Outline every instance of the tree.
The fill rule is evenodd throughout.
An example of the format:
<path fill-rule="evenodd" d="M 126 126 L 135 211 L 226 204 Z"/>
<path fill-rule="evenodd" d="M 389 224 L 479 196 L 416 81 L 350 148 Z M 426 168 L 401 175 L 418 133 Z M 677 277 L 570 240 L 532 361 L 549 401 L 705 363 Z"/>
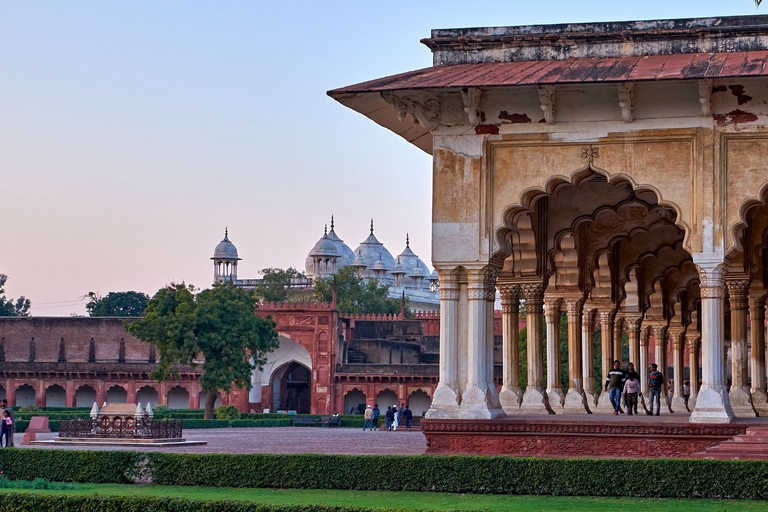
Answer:
<path fill-rule="evenodd" d="M 28 316 L 31 305 L 31 301 L 23 296 L 20 296 L 14 303 L 14 299 L 6 299 L 4 287 L 7 280 L 7 275 L 3 274 L 0 274 L 0 316 Z"/>
<path fill-rule="evenodd" d="M 94 292 L 88 292 L 89 301 L 86 305 L 86 309 L 91 317 L 137 317 L 141 316 L 147 306 L 149 299 L 148 295 L 140 292 L 132 291 L 124 292 L 110 292 L 104 298 Z"/>
<path fill-rule="evenodd" d="M 177 364 L 196 366 L 201 354 L 205 360 L 200 364 L 203 373 L 199 381 L 201 388 L 207 393 L 204 418 L 212 420 L 216 396 L 219 391 L 229 392 L 233 386 L 250 389 L 252 372 L 257 368 L 261 370 L 266 361 L 266 355 L 279 346 L 274 322 L 270 319 L 263 319 L 255 314 L 258 302 L 253 292 L 225 284 L 216 285 L 195 295 L 195 289 L 182 283 L 171 285 L 161 289 L 151 298 L 142 319 L 126 324 L 126 329 L 140 340 L 156 345 L 159 355 L 158 365 L 152 376 L 162 381 L 178 373 Z"/>
<path fill-rule="evenodd" d="M 328 278 L 319 278 L 314 281 L 315 293 L 318 300 L 325 302 L 331 302 L 333 297 L 333 288 L 335 283 L 337 291 L 337 308 L 341 313 L 352 314 L 399 314 L 401 305 L 399 300 L 388 297 L 389 290 L 388 286 L 381 284 L 374 280 L 364 280 L 356 275 L 354 267 L 346 266 L 339 270 L 335 275 Z M 406 303 L 406 314 L 410 317 L 410 311 Z"/>
<path fill-rule="evenodd" d="M 255 289 L 257 295 L 267 302 L 283 302 L 291 296 L 290 283 L 292 279 L 305 278 L 305 274 L 291 267 L 286 270 L 275 268 L 268 268 L 264 269 L 260 272 L 263 277 L 261 283 Z"/>

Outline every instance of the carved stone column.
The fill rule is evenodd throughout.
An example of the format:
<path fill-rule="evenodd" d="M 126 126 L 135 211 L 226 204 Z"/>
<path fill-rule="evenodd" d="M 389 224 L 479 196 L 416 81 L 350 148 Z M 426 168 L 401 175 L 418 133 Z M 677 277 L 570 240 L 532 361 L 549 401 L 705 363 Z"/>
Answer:
<path fill-rule="evenodd" d="M 753 407 L 748 380 L 748 369 L 747 328 L 748 294 L 750 282 L 746 280 L 727 280 L 726 283 L 728 288 L 731 314 L 731 340 L 732 364 L 731 368 L 732 380 L 729 394 L 729 398 L 734 415 L 738 417 L 756 417 L 757 415 Z"/>
<path fill-rule="evenodd" d="M 543 302 L 544 287 L 539 284 L 526 284 L 521 287 L 523 297 L 526 303 L 527 314 L 526 318 L 527 326 L 527 352 L 528 366 L 527 375 L 528 381 L 521 405 L 521 411 L 527 414 L 547 414 L 554 413 L 550 407 L 544 386 L 543 371 L 543 343 L 542 336 Z"/>
<path fill-rule="evenodd" d="M 550 406 L 554 410 L 559 409 L 563 406 L 564 396 L 560 380 L 560 357 L 561 299 L 557 298 L 545 298 L 546 339 L 547 361 L 547 386 L 546 390 Z"/>
<path fill-rule="evenodd" d="M 466 359 L 467 367 L 467 381 L 462 394 L 460 405 L 460 417 L 468 419 L 491 419 L 500 415 L 502 411 L 493 409 L 493 400 L 492 393 L 489 388 L 488 363 L 488 339 L 493 334 L 488 332 L 487 310 L 488 306 L 487 294 L 491 293 L 487 285 L 487 279 L 483 270 L 472 270 L 468 272 L 467 297 L 467 346 Z"/>
<path fill-rule="evenodd" d="M 584 310 L 582 318 L 582 335 L 581 339 L 582 345 L 582 366 L 584 391 L 590 410 L 597 402 L 597 397 L 595 394 L 594 355 L 595 313 L 591 308 Z"/>
<path fill-rule="evenodd" d="M 693 410 L 695 406 L 696 398 L 699 388 L 699 334 L 694 332 L 686 335 L 686 344 L 689 354 L 689 377 L 691 393 L 688 406 L 689 410 Z"/>
<path fill-rule="evenodd" d="M 674 382 L 672 406 L 673 410 L 680 412 L 686 412 L 685 403 L 682 394 L 682 390 L 684 375 L 684 356 L 685 330 L 680 327 L 669 328 L 668 336 L 672 344 L 673 352 L 673 366 Z"/>
<path fill-rule="evenodd" d="M 433 401 L 426 415 L 427 418 L 458 418 L 458 398 L 458 315 L 459 285 L 454 274 L 450 272 L 443 272 L 438 269 L 440 284 L 439 294 L 441 307 L 440 322 L 440 344 L 439 383 L 433 395 Z"/>
<path fill-rule="evenodd" d="M 499 285 L 502 303 L 503 340 L 502 345 L 502 388 L 500 394 L 500 401 L 502 408 L 507 414 L 519 412 L 522 395 L 519 385 L 519 306 L 520 290 L 518 285 Z"/>
<path fill-rule="evenodd" d="M 496 279 L 500 268 L 489 266 L 484 269 L 486 310 L 486 362 L 487 366 L 486 377 L 487 388 L 489 393 L 488 402 L 489 407 L 494 410 L 493 415 L 498 416 L 505 415 L 500 405 L 499 394 L 496 384 L 495 377 L 494 346 L 494 306 L 496 298 Z"/>
<path fill-rule="evenodd" d="M 766 391 L 765 342 L 765 295 L 763 290 L 757 290 L 749 294 L 749 310 L 751 326 L 750 332 L 751 344 L 751 395 L 753 407 L 760 416 L 768 416 L 768 395 Z"/>
<path fill-rule="evenodd" d="M 629 353 L 629 362 L 634 364 L 636 371 L 641 374 L 643 373 L 644 369 L 638 366 L 640 363 L 640 332 L 642 317 L 638 316 L 625 318 L 625 326 L 628 337 Z"/>
<path fill-rule="evenodd" d="M 562 410 L 566 413 L 589 413 L 590 411 L 583 385 L 581 324 L 583 299 L 579 298 L 569 298 L 565 300 L 568 326 L 568 357 L 569 385 Z"/>
<path fill-rule="evenodd" d="M 690 422 L 703 423 L 730 423 L 734 418 L 724 380 L 724 302 L 725 290 L 723 284 L 723 263 L 707 259 L 694 257 L 701 281 L 700 287 L 701 291 L 702 359 L 702 384 L 695 408 L 690 418 Z"/>
<path fill-rule="evenodd" d="M 641 385 L 642 393 L 647 401 L 649 397 L 649 356 L 650 327 L 641 328 L 640 343 L 640 347 L 639 366 L 638 371 L 641 377 Z"/>
<path fill-rule="evenodd" d="M 613 359 L 621 361 L 624 367 L 623 354 L 623 342 L 622 344 L 624 325 L 624 318 L 620 318 L 616 317 L 614 321 L 614 327 L 612 339 L 613 341 L 613 347 L 612 351 L 613 355 Z"/>
<path fill-rule="evenodd" d="M 605 391 L 605 382 L 609 372 L 612 369 L 614 360 L 613 347 L 614 322 L 616 313 L 616 309 L 601 309 L 599 312 L 601 331 L 601 368 L 602 375 L 601 384 L 601 392 L 598 399 L 597 408 L 598 412 L 613 412 L 613 407 L 610 402 L 608 392 Z"/>

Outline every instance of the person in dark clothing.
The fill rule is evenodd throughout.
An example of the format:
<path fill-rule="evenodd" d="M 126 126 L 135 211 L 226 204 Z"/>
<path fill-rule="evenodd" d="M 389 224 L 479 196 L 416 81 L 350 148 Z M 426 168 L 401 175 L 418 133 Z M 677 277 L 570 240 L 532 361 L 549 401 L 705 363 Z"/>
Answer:
<path fill-rule="evenodd" d="M 379 425 L 380 409 L 378 408 L 378 404 L 374 404 L 374 406 L 372 412 L 372 419 L 373 425 L 372 430 L 380 431 L 379 430 Z"/>
<path fill-rule="evenodd" d="M 660 400 L 661 394 L 664 384 L 664 376 L 658 369 L 658 365 L 654 363 L 650 365 L 649 382 L 649 408 L 648 415 L 653 415 L 653 405 L 655 399 L 656 405 L 656 410 L 655 415 L 660 416 Z"/>
<path fill-rule="evenodd" d="M 386 430 L 391 432 L 396 412 L 396 409 L 393 409 L 392 406 L 388 406 L 387 410 L 385 414 L 386 426 Z"/>
<path fill-rule="evenodd" d="M 2 422 L 0 430 L 0 446 L 2 446 L 3 439 L 5 439 L 5 447 L 9 447 L 9 439 L 11 431 L 13 424 L 8 410 L 4 410 L 0 419 L 1 423 Z"/>
<path fill-rule="evenodd" d="M 0 410 L 4 411 L 8 411 L 11 422 L 10 430 L 8 439 L 11 447 L 15 446 L 14 442 L 15 426 L 15 415 L 12 407 L 8 405 L 7 399 L 2 399 L 0 402 Z"/>
<path fill-rule="evenodd" d="M 626 380 L 625 373 L 621 368 L 621 364 L 620 361 L 616 360 L 613 365 L 613 369 L 610 370 L 604 384 L 605 391 L 609 392 L 609 400 L 614 409 L 614 415 L 618 415 L 621 404 L 621 397 L 624 385 L 624 381 Z"/>
<path fill-rule="evenodd" d="M 406 405 L 404 412 L 405 426 L 410 430 L 413 417 L 413 414 L 409 407 L 409 406 Z"/>
<path fill-rule="evenodd" d="M 631 362 L 627 364 L 626 379 L 628 380 L 632 379 L 640 381 L 640 377 L 639 373 L 635 369 L 635 365 Z M 638 401 L 636 396 L 635 399 L 633 413 L 636 414 L 638 413 Z M 627 403 L 626 394 L 625 396 L 625 403 Z"/>

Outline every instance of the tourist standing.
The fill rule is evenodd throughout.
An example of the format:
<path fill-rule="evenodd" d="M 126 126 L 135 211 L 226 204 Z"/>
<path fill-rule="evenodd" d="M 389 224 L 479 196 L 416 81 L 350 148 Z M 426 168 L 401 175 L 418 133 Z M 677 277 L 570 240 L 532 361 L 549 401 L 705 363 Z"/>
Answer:
<path fill-rule="evenodd" d="M 635 365 L 631 362 L 627 364 L 626 378 L 628 379 L 633 378 L 639 382 L 640 381 L 640 377 L 639 373 L 635 369 Z M 638 413 L 638 401 L 639 394 L 634 403 L 634 414 Z M 626 402 L 626 396 L 625 398 L 625 404 Z"/>
<path fill-rule="evenodd" d="M 380 414 L 380 409 L 378 408 L 378 404 L 374 404 L 374 407 L 372 411 L 372 418 L 373 426 L 372 430 L 379 430 L 379 425 L 378 425 Z"/>
<path fill-rule="evenodd" d="M 9 438 L 11 434 L 13 423 L 8 410 L 4 410 L 2 414 L 2 423 L 0 427 L 0 446 L 3 446 L 3 437 L 5 440 L 5 447 L 11 446 L 13 445 L 9 445 Z"/>
<path fill-rule="evenodd" d="M 397 408 L 397 407 L 396 403 L 392 408 L 393 416 L 392 430 L 396 432 L 398 425 L 399 427 L 399 412 Z"/>
<path fill-rule="evenodd" d="M 373 431 L 373 413 L 371 405 L 367 405 L 364 414 L 364 422 L 363 431 L 366 431 L 368 427 Z"/>
<path fill-rule="evenodd" d="M 641 390 L 640 382 L 636 372 L 627 373 L 627 378 L 623 390 L 628 415 L 636 414 L 638 395 Z"/>
<path fill-rule="evenodd" d="M 15 416 L 13 408 L 8 405 L 7 399 L 2 399 L 0 402 L 0 408 L 3 412 L 7 411 L 11 420 L 11 425 L 9 435 L 9 441 L 11 447 L 15 446 L 14 442 L 15 426 Z"/>
<path fill-rule="evenodd" d="M 413 417 L 413 414 L 408 405 L 406 407 L 404 411 L 405 426 L 410 430 Z"/>
<path fill-rule="evenodd" d="M 650 365 L 649 382 L 649 408 L 648 415 L 654 415 L 653 411 L 654 399 L 656 403 L 656 410 L 655 415 L 660 416 L 660 400 L 661 394 L 664 384 L 664 376 L 658 369 L 658 365 L 654 363 Z"/>
<path fill-rule="evenodd" d="M 614 409 L 614 415 L 618 415 L 619 413 L 621 402 L 621 396 L 624 385 L 625 377 L 625 372 L 621 369 L 621 365 L 620 361 L 616 360 L 613 365 L 613 369 L 610 370 L 606 378 L 604 385 L 605 391 L 609 392 L 609 399 Z"/>
<path fill-rule="evenodd" d="M 385 426 L 387 431 L 391 431 L 392 425 L 395 415 L 392 407 L 390 406 L 389 405 L 385 414 Z"/>
<path fill-rule="evenodd" d="M 683 384 L 682 390 L 682 394 L 686 410 L 690 412 L 689 403 L 689 401 L 691 393 L 690 381 L 689 380 L 685 380 Z"/>

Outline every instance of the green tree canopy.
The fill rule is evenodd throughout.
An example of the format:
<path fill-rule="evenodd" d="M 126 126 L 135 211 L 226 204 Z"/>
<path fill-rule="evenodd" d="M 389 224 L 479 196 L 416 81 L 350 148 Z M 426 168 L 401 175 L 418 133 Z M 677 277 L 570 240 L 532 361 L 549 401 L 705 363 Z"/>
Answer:
<path fill-rule="evenodd" d="M 250 389 L 252 372 L 257 368 L 261 369 L 266 362 L 266 355 L 279 346 L 274 322 L 270 319 L 263 319 L 254 313 L 258 303 L 253 292 L 222 284 L 195 294 L 195 289 L 182 283 L 171 285 L 161 289 L 151 298 L 142 318 L 125 326 L 128 331 L 142 341 L 156 345 L 159 355 L 158 367 L 153 371 L 153 377 L 162 380 L 178 373 L 177 364 L 196 366 L 200 354 L 204 359 L 201 368 L 200 386 L 206 392 L 205 419 L 212 419 L 217 391 L 229 392 L 233 386 Z"/>
<path fill-rule="evenodd" d="M 400 300 L 388 297 L 389 290 L 388 286 L 381 284 L 374 280 L 365 280 L 356 275 L 354 267 L 346 266 L 339 270 L 335 275 L 335 283 L 337 290 L 337 307 L 340 312 L 348 314 L 398 314 L 400 310 Z M 333 297 L 334 276 L 326 278 L 318 278 L 314 280 L 315 293 L 318 300 L 325 302 L 331 302 Z M 410 311 L 406 302 L 406 316 L 410 316 Z"/>
<path fill-rule="evenodd" d="M 260 272 L 263 277 L 261 283 L 255 289 L 256 295 L 268 302 L 282 302 L 288 299 L 291 295 L 290 283 L 292 279 L 305 278 L 305 274 L 292 267 L 285 270 L 278 268 L 268 268 L 264 269 Z"/>
<path fill-rule="evenodd" d="M 94 292 L 88 292 L 89 301 L 86 305 L 86 309 L 91 317 L 138 317 L 142 315 L 149 301 L 149 296 L 143 293 L 134 291 L 126 291 L 124 292 L 110 292 L 104 298 Z"/>
<path fill-rule="evenodd" d="M 0 274 L 0 316 L 28 316 L 31 305 L 31 301 L 22 296 L 15 300 L 11 298 L 10 299 L 6 299 L 4 287 L 7 280 L 7 275 L 3 274 Z"/>

